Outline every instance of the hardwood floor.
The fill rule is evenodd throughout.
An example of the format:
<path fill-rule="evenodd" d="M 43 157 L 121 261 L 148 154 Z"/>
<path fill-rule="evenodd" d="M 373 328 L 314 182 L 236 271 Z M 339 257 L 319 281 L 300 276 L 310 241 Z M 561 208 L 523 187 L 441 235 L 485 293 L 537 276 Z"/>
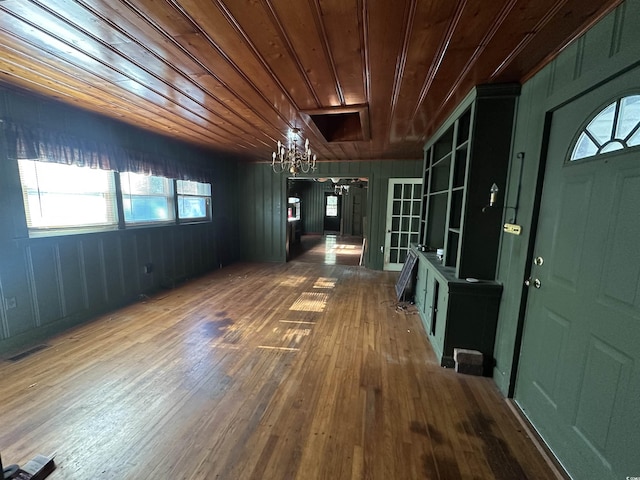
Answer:
<path fill-rule="evenodd" d="M 329 266 L 293 262 L 285 264 L 242 264 L 228 267 L 100 318 L 50 340 L 46 348 L 16 362 L 0 361 L 0 452 L 5 463 L 24 463 L 36 454 L 56 454 L 57 469 L 50 480 L 101 479 L 510 479 L 546 479 L 554 476 L 497 391 L 491 379 L 461 375 L 437 365 L 417 315 L 395 307 L 393 287 L 397 274 L 347 266 Z"/>
<path fill-rule="evenodd" d="M 363 242 L 362 237 L 347 236 L 343 236 L 331 234 L 325 235 L 317 235 L 303 235 L 299 243 L 293 245 L 290 257 L 290 261 L 331 265 L 350 265 L 355 266 L 360 264 Z"/>

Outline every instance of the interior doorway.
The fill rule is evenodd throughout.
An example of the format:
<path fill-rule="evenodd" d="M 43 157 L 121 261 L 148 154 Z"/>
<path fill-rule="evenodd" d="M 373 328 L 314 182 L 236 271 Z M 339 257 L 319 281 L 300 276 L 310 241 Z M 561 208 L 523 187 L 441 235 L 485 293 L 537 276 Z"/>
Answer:
<path fill-rule="evenodd" d="M 303 261 L 309 263 L 352 265 L 364 265 L 363 255 L 367 225 L 366 216 L 368 200 L 368 178 L 299 178 L 288 179 L 287 194 L 290 199 L 295 198 L 299 200 L 299 210 L 300 214 L 295 226 L 288 220 L 288 230 L 296 230 L 300 233 L 298 238 L 290 235 L 287 240 L 287 261 Z"/>

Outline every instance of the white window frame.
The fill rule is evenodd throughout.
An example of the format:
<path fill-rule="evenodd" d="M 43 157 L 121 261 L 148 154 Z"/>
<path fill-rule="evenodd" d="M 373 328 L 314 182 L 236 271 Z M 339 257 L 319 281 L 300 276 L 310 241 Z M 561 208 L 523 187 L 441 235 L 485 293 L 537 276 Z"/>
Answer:
<path fill-rule="evenodd" d="M 570 147 L 569 161 L 574 162 L 592 158 L 602 155 L 640 146 L 640 94 L 621 97 L 610 103 L 590 117 Z"/>
<path fill-rule="evenodd" d="M 103 231 L 142 227 L 159 226 L 193 223 L 204 223 L 212 221 L 211 183 L 176 180 L 155 175 L 168 186 L 163 195 L 154 190 L 148 194 L 131 193 L 127 188 L 123 189 L 122 181 L 133 175 L 128 173 L 119 173 L 109 170 L 94 169 L 40 160 L 21 159 L 17 162 L 23 196 L 23 205 L 26 225 L 29 237 L 43 237 L 91 233 Z M 57 193 L 64 205 L 65 198 L 76 195 L 78 199 L 66 200 L 66 205 L 79 208 L 86 207 L 88 217 L 95 211 L 105 211 L 103 218 L 93 222 L 50 223 L 46 224 L 34 222 L 38 215 L 35 209 L 43 212 L 42 198 L 47 197 L 45 189 L 59 185 L 64 182 L 47 182 L 55 175 L 46 171 L 66 169 L 85 169 L 95 173 L 100 172 L 107 184 L 105 190 L 85 192 L 81 187 L 92 184 L 92 180 L 84 180 L 80 178 L 71 183 L 68 189 L 53 189 L 50 193 L 53 200 Z M 126 197 L 133 198 L 137 196 L 157 196 L 165 199 L 168 213 L 167 218 L 138 220 L 125 218 L 124 206 Z M 191 200 L 201 210 L 204 203 L 204 216 L 180 217 L 179 199 Z M 48 204 L 50 211 L 54 213 L 60 211 L 59 207 Z M 70 170 L 60 174 L 66 181 L 70 176 Z M 41 175 L 43 181 L 39 184 L 38 169 L 44 170 Z M 178 185 L 182 186 L 179 194 Z"/>
<path fill-rule="evenodd" d="M 165 177 L 152 175 L 146 175 L 129 172 L 123 172 L 119 173 L 121 189 L 121 195 L 123 206 L 123 221 L 126 226 L 144 226 L 160 224 L 175 224 L 176 209 L 175 207 L 176 197 L 173 179 Z M 142 198 L 154 198 L 163 200 L 167 215 L 163 218 L 130 218 L 133 213 L 133 201 Z M 147 182 L 152 181 L 163 184 L 163 192 L 155 192 L 151 191 L 142 193 L 132 193 L 132 182 Z M 125 206 L 128 199 L 129 207 Z"/>
<path fill-rule="evenodd" d="M 21 159 L 18 163 L 26 224 L 30 237 L 40 237 L 110 230 L 118 229 L 117 196 L 115 176 L 113 171 L 93 169 L 71 165 L 53 163 L 39 160 Z M 44 217 L 49 216 L 49 220 L 37 221 L 39 209 L 41 216 L 43 211 L 49 208 L 56 211 L 64 211 L 60 206 L 52 207 L 56 197 L 62 202 L 85 210 L 87 217 L 96 212 L 102 212 L 104 216 L 93 221 L 54 222 L 51 215 L 44 213 Z M 73 182 L 74 188 L 67 190 L 49 188 L 57 183 L 51 181 L 61 174 L 67 179 L 71 176 L 82 177 Z M 104 189 L 89 190 L 81 188 L 93 184 L 98 185 L 105 181 Z"/>
<path fill-rule="evenodd" d="M 212 219 L 212 203 L 211 184 L 209 183 L 184 180 L 176 180 L 176 185 L 177 219 L 178 223 L 195 223 L 210 222 Z M 183 216 L 182 210 L 186 202 L 184 201 L 196 200 L 204 202 L 204 215 L 200 216 Z"/>
<path fill-rule="evenodd" d="M 326 195 L 325 216 L 328 217 L 335 218 L 339 216 L 339 210 L 338 212 L 339 203 L 338 196 L 334 194 Z M 332 199 L 331 205 L 329 199 Z M 335 199 L 335 204 L 332 200 Z"/>

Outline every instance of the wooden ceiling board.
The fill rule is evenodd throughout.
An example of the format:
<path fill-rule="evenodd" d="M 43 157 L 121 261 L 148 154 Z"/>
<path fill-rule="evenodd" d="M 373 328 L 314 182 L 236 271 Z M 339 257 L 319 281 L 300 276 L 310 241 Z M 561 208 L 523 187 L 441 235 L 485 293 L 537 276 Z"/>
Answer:
<path fill-rule="evenodd" d="M 259 51 L 255 43 L 242 28 L 238 21 L 232 17 L 225 5 L 218 1 L 212 0 L 215 8 L 196 0 L 188 0 L 181 2 L 190 17 L 197 21 L 201 33 L 225 61 L 229 63 L 253 89 L 261 93 L 268 103 L 278 109 L 282 107 L 283 100 L 295 108 L 295 100 L 287 90 L 283 88 L 278 78 L 273 76 L 273 72 Z M 211 65 L 214 72 L 216 67 Z M 200 56 L 203 52 L 197 52 Z"/>
<path fill-rule="evenodd" d="M 456 3 L 449 0 L 439 0 L 431 2 L 418 2 L 411 30 L 411 35 L 407 52 L 407 60 L 399 92 L 397 105 L 390 129 L 390 141 L 396 143 L 413 140 L 422 136 L 422 129 L 415 133 L 412 127 L 416 126 L 421 118 L 412 120 L 415 107 L 419 99 L 422 88 L 426 81 L 432 64 L 440 47 L 440 41 L 448 28 L 450 18 L 456 7 Z"/>
<path fill-rule="evenodd" d="M 324 40 L 323 47 L 330 66 L 337 98 L 333 101 L 323 102 L 322 107 L 340 107 L 367 103 L 367 98 L 365 84 L 365 67 L 362 40 L 363 29 L 362 20 L 363 9 L 362 1 L 345 2 L 341 0 L 314 0 L 316 11 L 315 17 Z"/>
<path fill-rule="evenodd" d="M 189 48 L 193 48 L 197 41 L 197 48 L 192 53 L 203 59 L 211 74 L 216 76 L 228 89 L 230 96 L 236 97 L 253 111 L 252 116 L 260 117 L 273 127 L 265 133 L 276 139 L 285 140 L 288 129 L 297 125 L 291 120 L 296 118 L 297 110 L 291 97 L 264 67 L 259 56 L 245 40 L 244 33 L 237 24 L 225 15 L 226 9 L 224 5 L 216 4 L 219 8 L 211 9 L 206 12 L 216 11 L 217 15 L 210 14 L 199 22 L 200 34 L 190 41 Z M 185 2 L 194 9 L 197 15 L 204 16 L 204 12 L 200 11 L 198 2 Z M 233 56 L 243 59 L 241 66 L 234 61 Z M 271 152 L 265 152 L 259 156 L 270 158 Z M 226 50 L 222 50 L 225 45 L 230 45 Z M 194 15 L 192 11 L 187 15 Z"/>
<path fill-rule="evenodd" d="M 249 0 L 228 1 L 225 5 L 225 12 L 234 19 L 236 28 L 253 54 L 264 73 L 268 73 L 280 88 L 282 92 L 287 94 L 296 110 L 304 109 L 317 108 L 319 100 L 305 72 L 287 34 L 282 30 L 283 26 L 280 20 L 267 2 L 257 2 Z M 307 25 L 303 28 L 313 31 L 313 22 L 306 18 Z M 302 11 L 306 4 L 302 3 L 301 8 L 291 9 L 296 12 Z M 244 64 L 239 66 L 244 69 Z"/>
<path fill-rule="evenodd" d="M 86 105 L 90 103 L 94 106 L 93 110 L 99 113 L 107 114 L 115 108 L 129 112 L 124 120 L 137 126 L 146 126 L 150 129 L 163 132 L 170 135 L 175 136 L 176 132 L 176 123 L 168 121 L 161 108 L 154 108 L 147 112 L 143 111 L 149 104 L 138 101 L 140 108 L 134 108 L 138 106 L 120 98 L 120 91 L 109 91 L 115 89 L 115 85 L 109 84 L 105 87 L 96 87 L 99 82 L 88 82 L 80 81 L 67 72 L 57 75 L 50 70 L 47 74 L 47 80 L 48 88 L 42 89 L 28 88 L 32 84 L 28 79 L 32 78 L 38 69 L 37 61 L 31 62 L 23 55 L 18 53 L 14 55 L 8 53 L 5 46 L 2 57 L 4 61 L 13 61 L 15 67 L 13 71 L 14 75 L 21 77 L 22 81 L 11 82 L 27 88 L 36 90 L 38 93 L 71 103 L 75 103 L 79 107 L 86 109 Z M 208 145 L 213 141 L 220 142 L 223 138 L 218 133 L 209 129 L 198 129 L 193 122 L 181 119 L 182 127 L 190 132 L 191 142 L 203 145 Z M 22 74 L 18 73 L 19 68 L 32 65 L 30 69 L 21 69 Z M 58 62 L 59 69 L 62 71 L 64 64 Z M 55 96 L 54 92 L 63 93 Z"/>
<path fill-rule="evenodd" d="M 418 111 L 423 110 L 425 114 L 414 117 L 420 119 L 427 118 L 427 124 L 421 123 L 418 128 L 414 127 L 411 132 L 420 132 L 419 141 L 423 142 L 426 138 L 442 120 L 442 112 L 451 111 L 455 106 L 471 89 L 475 83 L 470 77 L 470 73 L 488 44 L 496 33 L 503 25 L 509 13 L 515 6 L 515 0 L 508 0 L 503 2 L 495 2 L 489 5 L 482 5 L 467 2 L 459 13 L 459 19 L 451 34 L 451 39 L 443 56 L 437 71 L 430 86 L 430 94 L 425 98 L 425 102 L 418 106 Z"/>
<path fill-rule="evenodd" d="M 523 81 L 535 73 L 572 40 L 622 0 L 496 0 L 489 3 L 479 0 L 215 0 L 5 0 L 0 1 L 0 79 L 4 82 L 203 147 L 226 152 L 240 152 L 248 159 L 268 162 L 277 140 L 285 141 L 289 128 L 298 127 L 322 160 L 421 159 L 423 143 L 476 83 Z M 304 111 L 346 108 L 364 105 L 369 113 L 370 139 L 331 143 L 307 124 Z"/>
<path fill-rule="evenodd" d="M 558 10 L 548 11 L 544 18 L 544 22 L 538 22 L 533 31 L 534 35 L 528 35 L 518 51 L 509 62 L 505 62 L 503 69 L 493 76 L 492 81 L 501 81 L 505 78 L 517 78 L 525 81 L 538 71 L 568 45 L 599 19 L 622 3 L 622 0 L 613 0 L 605 3 L 599 0 L 568 0 L 563 2 Z"/>
<path fill-rule="evenodd" d="M 370 77 L 374 80 L 371 85 L 369 105 L 371 128 L 371 140 L 374 145 L 374 149 L 389 144 L 389 122 L 392 111 L 392 101 L 395 87 L 402 79 L 396 78 L 404 73 L 404 67 L 402 61 L 405 45 L 404 41 L 411 17 L 411 12 L 415 10 L 413 6 L 414 0 L 405 0 L 392 3 L 371 1 L 366 4 L 365 14 L 368 18 L 368 36 L 371 40 L 369 53 Z"/>
<path fill-rule="evenodd" d="M 310 2 L 300 2 L 292 9 L 289 1 L 262 0 L 263 6 L 286 49 L 286 53 L 294 62 L 300 76 L 301 84 L 298 88 L 306 87 L 308 94 L 308 99 L 304 102 L 314 108 L 339 103 L 339 96 L 334 73 L 331 67 L 331 59 L 327 56 L 328 51 L 320 22 L 315 6 Z M 270 62 L 280 63 L 283 59 L 271 57 Z M 229 4 L 237 8 L 235 2 L 229 2 Z M 286 86 L 284 79 L 280 81 Z"/>
<path fill-rule="evenodd" d="M 53 81 L 50 71 L 45 78 L 40 76 L 36 69 L 29 68 L 28 64 L 21 55 L 12 58 L 5 50 L 2 57 L 8 62 L 14 60 L 12 64 L 14 68 L 2 68 L 2 75 L 9 83 L 54 99 L 83 108 L 90 103 L 94 106 L 93 111 L 103 113 L 111 112 L 114 108 L 131 111 L 126 118 L 120 118 L 124 121 L 161 133 L 171 136 L 175 136 L 175 126 L 156 113 L 152 115 L 141 114 L 125 101 L 115 102 L 111 100 L 107 101 L 100 91 L 88 84 L 70 86 L 63 81 Z M 194 133 L 191 142 L 206 145 L 214 140 L 209 135 L 205 137 Z"/>

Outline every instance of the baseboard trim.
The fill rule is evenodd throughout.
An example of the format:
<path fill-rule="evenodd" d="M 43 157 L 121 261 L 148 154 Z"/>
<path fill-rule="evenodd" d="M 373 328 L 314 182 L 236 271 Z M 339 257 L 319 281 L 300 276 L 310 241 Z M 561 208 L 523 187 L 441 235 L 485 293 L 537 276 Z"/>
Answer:
<path fill-rule="evenodd" d="M 522 427 L 544 459 L 547 464 L 553 472 L 556 480 L 572 480 L 571 477 L 564 468 L 550 449 L 514 400 L 510 398 L 506 398 L 505 400 L 508 407 L 514 416 Z"/>

